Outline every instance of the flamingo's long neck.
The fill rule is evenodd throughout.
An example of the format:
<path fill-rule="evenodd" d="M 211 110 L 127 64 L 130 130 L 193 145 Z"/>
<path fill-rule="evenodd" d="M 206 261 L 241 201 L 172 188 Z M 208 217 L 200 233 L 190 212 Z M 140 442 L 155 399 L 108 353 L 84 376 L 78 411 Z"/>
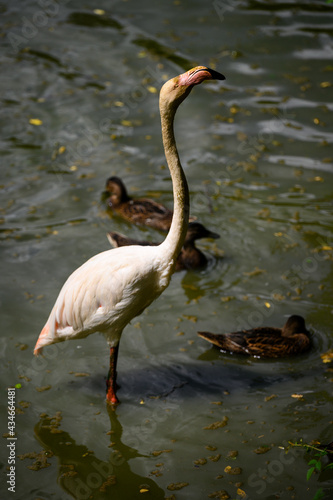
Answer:
<path fill-rule="evenodd" d="M 173 186 L 174 208 L 173 216 L 171 226 L 168 234 L 165 240 L 162 244 L 170 259 L 176 259 L 183 245 L 188 227 L 189 213 L 189 192 L 186 178 L 180 162 L 175 139 L 173 125 L 176 109 L 170 107 L 161 97 L 160 104 L 161 122 L 163 143 L 167 162 L 170 172 Z"/>

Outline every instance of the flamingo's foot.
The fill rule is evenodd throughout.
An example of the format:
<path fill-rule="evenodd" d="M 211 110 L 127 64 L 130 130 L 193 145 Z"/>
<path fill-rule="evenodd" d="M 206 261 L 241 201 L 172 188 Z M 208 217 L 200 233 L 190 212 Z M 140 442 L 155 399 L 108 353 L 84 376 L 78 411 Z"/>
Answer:
<path fill-rule="evenodd" d="M 116 405 L 120 403 L 120 402 L 116 394 L 114 387 L 110 384 L 108 383 L 107 385 L 106 402 L 111 405 Z"/>

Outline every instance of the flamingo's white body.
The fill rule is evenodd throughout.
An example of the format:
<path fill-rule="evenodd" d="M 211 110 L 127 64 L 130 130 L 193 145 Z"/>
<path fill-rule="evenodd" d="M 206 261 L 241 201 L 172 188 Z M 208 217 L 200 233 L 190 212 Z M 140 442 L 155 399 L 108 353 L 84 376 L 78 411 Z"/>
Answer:
<path fill-rule="evenodd" d="M 39 354 L 44 346 L 70 339 L 83 338 L 98 331 L 105 335 L 110 347 L 110 370 L 108 380 L 107 400 L 111 403 L 117 403 L 116 388 L 116 366 L 119 342 L 123 329 L 134 317 L 138 315 L 158 297 L 169 284 L 175 265 L 176 259 L 184 242 L 188 225 L 189 211 L 189 197 L 186 179 L 180 163 L 173 132 L 173 124 L 174 116 L 179 105 L 189 94 L 193 86 L 207 79 L 224 79 L 224 76 L 206 67 L 199 66 L 165 83 L 160 92 L 160 109 L 163 141 L 165 152 L 173 183 L 174 205 L 174 213 L 170 230 L 165 240 L 158 246 L 152 247 L 132 246 L 117 248 L 100 253 L 91 258 L 75 271 L 64 284 L 48 319 L 37 341 L 34 353 Z"/>

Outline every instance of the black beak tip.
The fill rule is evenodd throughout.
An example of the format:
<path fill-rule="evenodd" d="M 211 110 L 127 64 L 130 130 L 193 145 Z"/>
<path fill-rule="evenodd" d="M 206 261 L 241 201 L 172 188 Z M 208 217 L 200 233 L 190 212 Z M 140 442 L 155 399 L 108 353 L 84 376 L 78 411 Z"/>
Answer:
<path fill-rule="evenodd" d="M 210 73 L 212 77 L 212 79 L 219 80 L 224 80 L 227 78 L 224 75 L 210 68 L 208 68 Z"/>

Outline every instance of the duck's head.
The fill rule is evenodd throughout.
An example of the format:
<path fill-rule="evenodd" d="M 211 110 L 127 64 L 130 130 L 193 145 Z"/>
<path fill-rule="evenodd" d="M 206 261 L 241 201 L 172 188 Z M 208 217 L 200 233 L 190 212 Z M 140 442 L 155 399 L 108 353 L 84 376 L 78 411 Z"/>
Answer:
<path fill-rule="evenodd" d="M 303 317 L 298 315 L 293 315 L 288 318 L 288 319 L 283 328 L 283 334 L 287 336 L 300 333 L 309 334 L 309 333 L 306 328 L 305 321 Z"/>
<path fill-rule="evenodd" d="M 123 203 L 129 200 L 130 198 L 129 197 L 125 186 L 120 178 L 115 176 L 111 176 L 113 177 L 108 178 L 106 182 L 106 191 L 111 195 L 109 199 L 111 205 L 112 204 Z"/>
<path fill-rule="evenodd" d="M 190 222 L 188 226 L 188 228 L 186 237 L 186 241 L 193 241 L 198 239 L 207 238 L 217 239 L 221 237 L 218 234 L 213 232 L 209 230 L 202 224 L 198 222 Z"/>

